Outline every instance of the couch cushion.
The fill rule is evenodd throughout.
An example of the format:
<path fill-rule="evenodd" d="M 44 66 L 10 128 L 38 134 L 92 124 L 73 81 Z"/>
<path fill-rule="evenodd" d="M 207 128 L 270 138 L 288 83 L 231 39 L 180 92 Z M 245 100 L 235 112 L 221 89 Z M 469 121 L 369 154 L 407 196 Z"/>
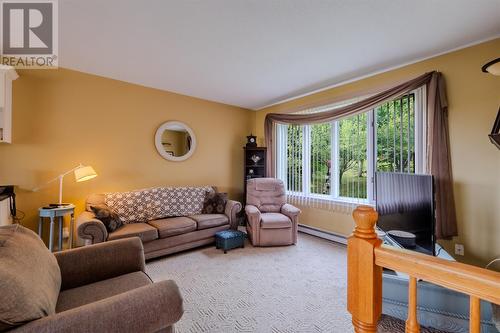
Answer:
<path fill-rule="evenodd" d="M 152 258 L 180 251 L 215 242 L 215 238 L 214 236 L 216 232 L 229 229 L 229 224 L 221 226 L 202 230 L 197 230 L 183 234 L 165 238 L 161 238 L 153 242 L 145 243 L 144 246 L 144 251 L 146 260 Z"/>
<path fill-rule="evenodd" d="M 197 229 L 200 230 L 211 228 L 223 225 L 229 223 L 229 220 L 227 216 L 223 214 L 201 214 L 197 215 L 193 215 L 189 217 L 197 222 Z"/>
<path fill-rule="evenodd" d="M 153 240 L 158 239 L 158 230 L 151 226 L 146 223 L 134 223 L 132 224 L 126 224 L 121 227 L 108 235 L 108 240 L 112 240 L 130 237 L 138 237 L 144 242 L 152 241 Z"/>
<path fill-rule="evenodd" d="M 61 292 L 57 301 L 56 312 L 60 312 L 94 302 L 147 285 L 152 283 L 149 277 L 143 272 L 139 271 L 122 275 L 114 278 L 100 281 L 94 283 L 71 289 L 68 289 Z"/>
<path fill-rule="evenodd" d="M 0 227 L 0 283 L 1 287 L 0 318 L 0 331 L 37 319 L 54 314 L 61 284 L 61 273 L 56 259 L 36 234 L 30 230 L 17 224 Z"/>
<path fill-rule="evenodd" d="M 172 218 L 167 218 L 163 219 L 155 220 L 148 222 L 150 225 L 158 229 L 160 239 L 161 238 L 165 238 L 190 232 L 196 230 L 197 224 L 193 219 L 186 217 L 174 217 Z"/>
<path fill-rule="evenodd" d="M 291 228 L 292 224 L 290 218 L 287 217 L 287 216 L 280 213 L 262 213 L 261 216 L 261 227 L 264 229 L 290 228 Z"/>

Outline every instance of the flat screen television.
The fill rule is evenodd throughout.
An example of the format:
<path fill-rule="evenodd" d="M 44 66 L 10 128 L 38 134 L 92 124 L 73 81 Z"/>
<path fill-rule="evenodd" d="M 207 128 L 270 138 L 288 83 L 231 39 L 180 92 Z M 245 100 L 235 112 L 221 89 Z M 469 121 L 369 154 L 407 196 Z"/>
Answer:
<path fill-rule="evenodd" d="M 428 254 L 435 255 L 435 226 L 433 177 L 430 175 L 425 175 L 402 173 L 377 172 L 375 179 L 375 191 L 376 209 L 379 215 L 377 226 L 382 230 L 387 232 L 395 230 L 409 232 L 416 236 L 416 246 L 409 249 Z"/>

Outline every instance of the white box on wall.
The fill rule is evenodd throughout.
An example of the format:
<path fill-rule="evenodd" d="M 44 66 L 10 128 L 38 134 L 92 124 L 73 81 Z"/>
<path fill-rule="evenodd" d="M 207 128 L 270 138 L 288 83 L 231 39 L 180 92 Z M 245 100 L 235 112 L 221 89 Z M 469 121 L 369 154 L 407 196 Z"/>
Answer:
<path fill-rule="evenodd" d="M 10 198 L 6 198 L 8 199 L 0 200 L 0 226 L 11 224 L 13 223 L 10 208 Z"/>
<path fill-rule="evenodd" d="M 12 141 L 12 81 L 18 78 L 18 74 L 16 72 L 12 67 L 8 66 L 0 65 L 0 142 L 11 143 Z"/>

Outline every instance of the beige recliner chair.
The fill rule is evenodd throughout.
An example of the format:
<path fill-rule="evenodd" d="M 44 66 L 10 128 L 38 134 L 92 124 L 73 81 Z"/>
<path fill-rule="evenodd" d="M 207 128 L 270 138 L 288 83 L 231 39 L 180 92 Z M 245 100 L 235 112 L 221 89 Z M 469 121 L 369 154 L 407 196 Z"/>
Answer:
<path fill-rule="evenodd" d="M 248 222 L 246 228 L 251 241 L 254 246 L 278 246 L 295 244 L 297 241 L 297 235 L 298 217 L 301 211 L 292 205 L 286 203 L 286 195 L 283 181 L 273 178 L 256 178 L 248 180 L 247 185 L 247 200 L 245 210 Z"/>

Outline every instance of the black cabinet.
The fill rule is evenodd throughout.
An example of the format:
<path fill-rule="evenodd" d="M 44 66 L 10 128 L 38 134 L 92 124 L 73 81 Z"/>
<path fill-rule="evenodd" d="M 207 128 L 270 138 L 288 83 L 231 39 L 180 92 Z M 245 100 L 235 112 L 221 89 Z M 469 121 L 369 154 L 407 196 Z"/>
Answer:
<path fill-rule="evenodd" d="M 267 177 L 267 169 L 266 165 L 267 153 L 267 147 L 244 147 L 244 201 L 246 204 L 246 184 L 248 179 L 256 178 L 260 178 Z"/>

